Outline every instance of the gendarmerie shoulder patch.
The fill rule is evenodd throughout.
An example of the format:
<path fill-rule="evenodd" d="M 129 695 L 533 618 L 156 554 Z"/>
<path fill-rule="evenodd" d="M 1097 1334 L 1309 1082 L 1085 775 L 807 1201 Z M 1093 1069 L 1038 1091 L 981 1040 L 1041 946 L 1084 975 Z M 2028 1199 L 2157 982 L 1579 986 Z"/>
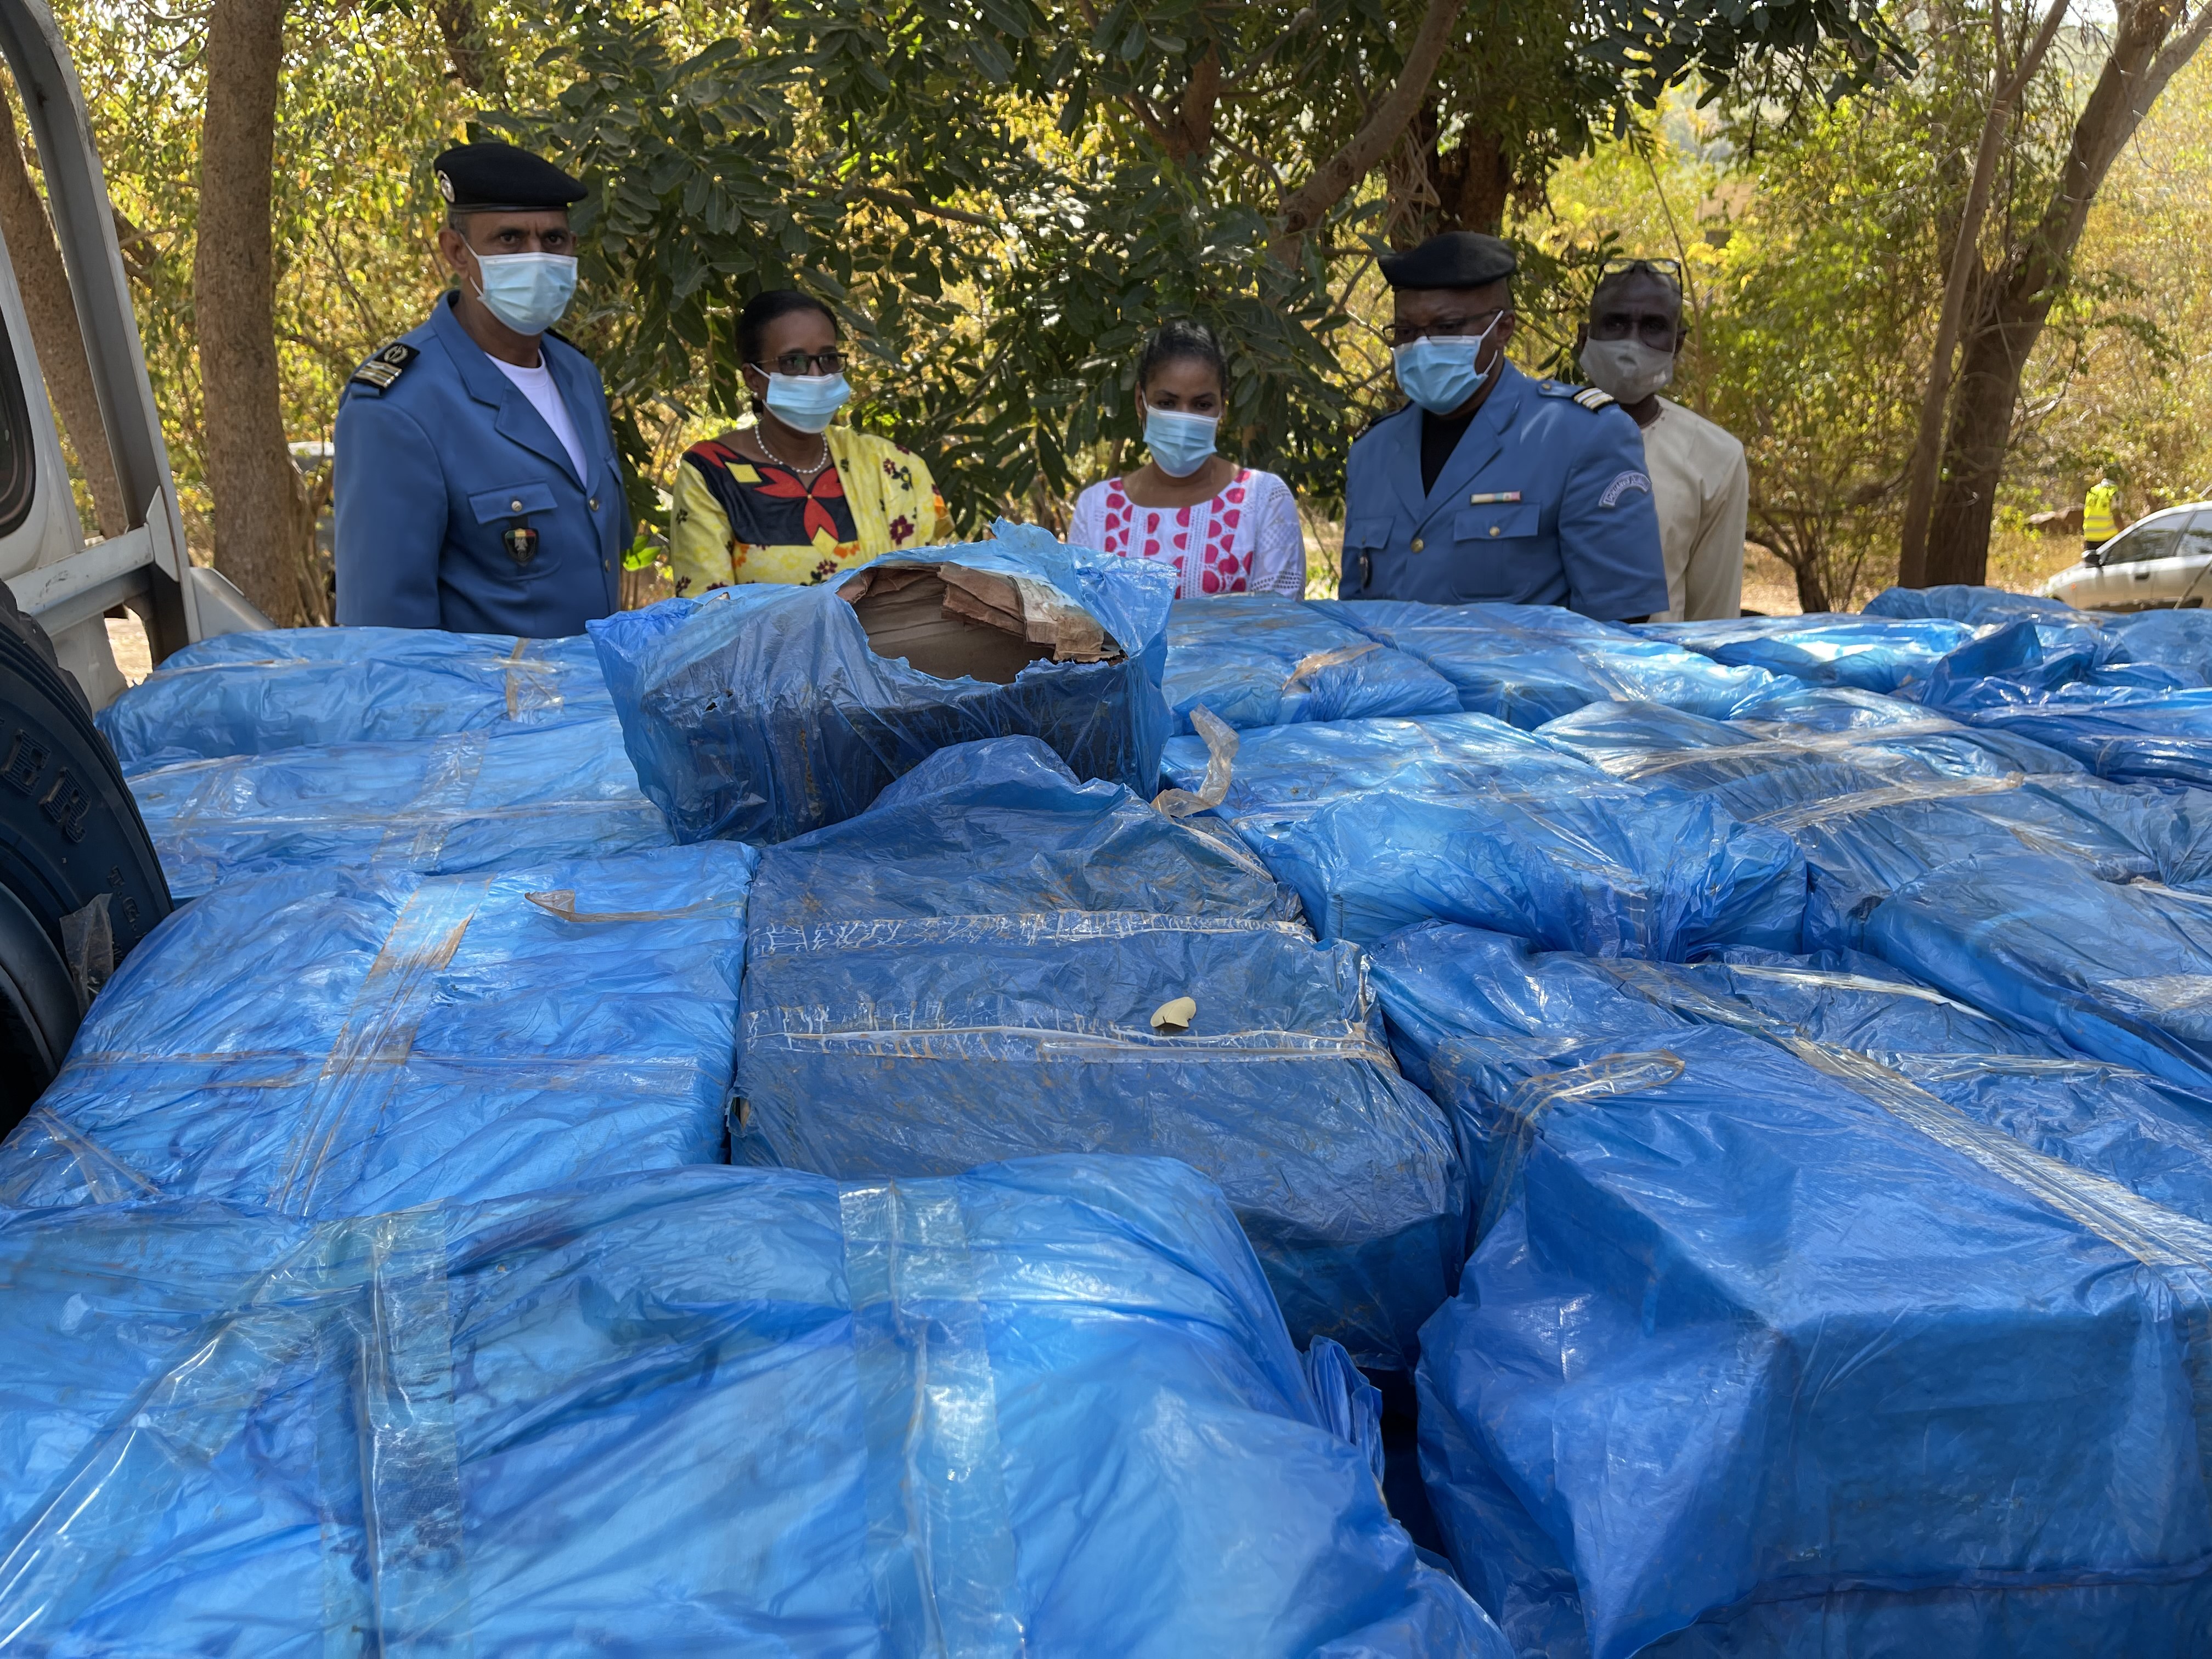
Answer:
<path fill-rule="evenodd" d="M 404 342 L 396 341 L 380 348 L 361 364 L 350 377 L 350 384 L 361 386 L 380 394 L 396 382 L 420 353 L 419 349 Z"/>
<path fill-rule="evenodd" d="M 1571 400 L 1589 410 L 1595 411 L 1614 404 L 1616 400 L 1612 395 L 1595 386 L 1589 386 L 1576 392 Z"/>

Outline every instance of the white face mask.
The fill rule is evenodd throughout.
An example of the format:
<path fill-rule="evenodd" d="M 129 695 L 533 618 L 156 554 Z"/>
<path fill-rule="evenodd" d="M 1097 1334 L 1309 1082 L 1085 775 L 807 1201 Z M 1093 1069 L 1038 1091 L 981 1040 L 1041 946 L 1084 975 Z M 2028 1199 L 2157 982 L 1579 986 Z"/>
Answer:
<path fill-rule="evenodd" d="M 567 308 L 577 284 L 577 261 L 574 257 L 539 252 L 499 255 L 477 253 L 474 257 L 480 274 L 477 289 L 484 305 L 503 325 L 523 335 L 539 335 L 558 321 Z"/>
<path fill-rule="evenodd" d="M 1671 383 L 1676 356 L 1634 340 L 1603 341 L 1587 340 L 1577 359 L 1590 383 L 1625 404 L 1638 404 Z"/>

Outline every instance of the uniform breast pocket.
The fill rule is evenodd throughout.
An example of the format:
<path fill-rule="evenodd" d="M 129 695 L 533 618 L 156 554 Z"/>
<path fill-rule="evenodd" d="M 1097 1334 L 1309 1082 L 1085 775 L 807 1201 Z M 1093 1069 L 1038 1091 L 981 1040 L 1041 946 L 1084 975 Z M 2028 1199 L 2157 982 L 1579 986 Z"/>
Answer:
<path fill-rule="evenodd" d="M 1455 538 L 1462 544 L 1478 544 L 1532 537 L 1540 532 L 1541 503 L 1528 501 L 1480 504 L 1459 510 L 1454 520 Z"/>
<path fill-rule="evenodd" d="M 555 562 L 546 538 L 557 506 L 551 486 L 541 481 L 531 481 L 473 493 L 467 498 L 477 524 L 488 532 L 514 575 L 526 580 L 543 573 Z"/>
<path fill-rule="evenodd" d="M 1358 589 L 1365 589 L 1372 578 L 1375 560 L 1388 544 L 1392 521 L 1384 516 L 1349 520 L 1346 526 L 1340 575 Z"/>
<path fill-rule="evenodd" d="M 1450 578 L 1451 597 L 1460 603 L 1517 601 L 1533 590 L 1540 574 L 1533 557 L 1541 530 L 1541 503 L 1521 501 L 1482 503 L 1461 508 L 1453 518 L 1454 552 Z"/>

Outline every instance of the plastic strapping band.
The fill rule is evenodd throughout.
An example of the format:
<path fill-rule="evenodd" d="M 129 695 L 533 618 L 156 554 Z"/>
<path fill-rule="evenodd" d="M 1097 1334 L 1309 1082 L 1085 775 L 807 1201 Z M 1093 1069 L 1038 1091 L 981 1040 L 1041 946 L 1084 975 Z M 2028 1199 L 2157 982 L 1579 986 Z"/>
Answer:
<path fill-rule="evenodd" d="M 435 1653 L 447 1659 L 465 1659 L 473 1650 L 453 1405 L 451 1329 L 444 1211 L 427 1206 L 349 1223 L 343 1235 L 364 1261 L 366 1285 L 358 1352 L 360 1460 L 366 1550 L 378 1640 L 372 1650 L 388 1656 Z"/>
<path fill-rule="evenodd" d="M 1988 1024 L 1997 1024 L 1980 1011 L 1933 989 L 1854 974 L 1731 963 L 1725 964 L 1732 974 L 1802 985 L 1906 998 L 1957 1009 Z"/>
<path fill-rule="evenodd" d="M 841 1188 L 840 1206 L 855 1370 L 866 1435 L 866 1502 L 867 1554 L 886 1652 L 903 1659 L 1009 1659 L 1025 1651 L 1025 1634 L 1017 1616 L 1016 1553 L 1006 1506 L 987 1322 L 976 1290 L 960 1204 L 951 1181 L 925 1181 Z"/>
<path fill-rule="evenodd" d="M 504 660 L 506 713 L 508 720 L 561 707 L 562 700 L 551 664 L 532 659 L 526 654 L 534 641 L 518 636 L 512 652 Z"/>
<path fill-rule="evenodd" d="M 386 1094 L 410 1054 L 416 1033 L 438 983 L 437 974 L 449 964 L 495 877 L 486 875 L 423 880 L 402 908 L 354 999 L 316 1082 L 304 1102 L 283 1166 L 266 1200 L 272 1208 L 305 1212 L 332 1156 L 358 1151 L 369 1140 Z"/>
<path fill-rule="evenodd" d="M 47 1160 L 36 1147 L 41 1136 L 68 1162 L 83 1184 L 88 1201 L 100 1204 L 161 1196 L 159 1186 L 47 1108 L 35 1107 L 8 1137 L 12 1159 L 9 1179 L 0 1185 L 0 1204 L 27 1207 L 54 1202 L 52 1196 L 34 1197 L 48 1178 Z"/>
<path fill-rule="evenodd" d="M 1669 1050 L 1657 1050 L 1638 1054 L 1609 1055 L 1579 1067 L 1528 1078 L 1503 1103 L 1494 1138 L 1504 1142 L 1491 1176 L 1477 1227 L 1477 1243 L 1487 1237 L 1519 1188 L 1521 1172 L 1535 1135 L 1538 1120 L 1554 1106 L 1565 1102 L 1610 1097 L 1663 1086 L 1680 1077 L 1685 1063 Z"/>
<path fill-rule="evenodd" d="M 432 741 L 422 788 L 409 804 L 389 815 L 391 823 L 370 860 L 371 865 L 413 868 L 434 866 L 455 823 L 472 815 L 466 810 L 483 761 L 487 738 L 481 731 L 449 735 Z M 514 695 L 510 685 L 510 713 Z"/>
<path fill-rule="evenodd" d="M 1835 818 L 1922 800 L 1936 800 L 2014 792 L 2026 782 L 2025 774 L 2011 773 L 2000 777 L 1948 778 L 1902 784 L 1856 793 L 1820 802 L 1759 816 L 1751 821 L 1790 834 Z"/>
<path fill-rule="evenodd" d="M 1218 807 L 1225 799 L 1231 784 L 1233 761 L 1241 742 L 1236 731 L 1201 705 L 1192 708 L 1189 717 L 1195 732 L 1203 738 L 1209 753 L 1208 767 L 1197 793 L 1174 787 L 1158 793 L 1152 803 L 1154 807 L 1172 818 L 1184 817 Z"/>
<path fill-rule="evenodd" d="M 1285 696 L 1308 689 L 1304 683 L 1312 676 L 1329 668 L 1343 665 L 1364 655 L 1382 648 L 1377 641 L 1370 641 L 1360 644 L 1337 647 L 1310 653 L 1298 661 L 1281 687 L 1281 694 Z"/>
<path fill-rule="evenodd" d="M 1787 759 L 1824 756 L 1880 746 L 1888 741 L 1929 735 L 1971 735 L 1964 726 L 1951 720 L 1930 717 L 1898 722 L 1890 726 L 1859 727 L 1831 733 L 1804 732 L 1801 735 L 1779 735 L 1788 728 L 1768 728 L 1768 723 L 1747 720 L 1736 723 L 1751 730 L 1777 729 L 1778 735 L 1742 744 L 1644 751 L 1619 775 L 1638 780 L 1663 771 L 1709 761 L 1738 759 Z"/>

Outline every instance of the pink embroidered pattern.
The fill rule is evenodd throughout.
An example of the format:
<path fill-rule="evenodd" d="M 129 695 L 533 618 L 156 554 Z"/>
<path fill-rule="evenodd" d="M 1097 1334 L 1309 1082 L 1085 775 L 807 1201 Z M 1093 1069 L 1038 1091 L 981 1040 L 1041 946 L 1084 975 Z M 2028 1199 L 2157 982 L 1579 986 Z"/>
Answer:
<path fill-rule="evenodd" d="M 1178 596 L 1249 592 L 1249 558 L 1236 552 L 1250 476 L 1249 469 L 1239 469 L 1228 486 L 1206 503 L 1175 508 L 1146 508 L 1130 501 L 1119 478 L 1108 481 L 1103 533 L 1103 550 L 1121 556 L 1139 556 L 1170 564 L 1178 572 Z M 1193 550 L 1200 554 L 1194 570 Z"/>

